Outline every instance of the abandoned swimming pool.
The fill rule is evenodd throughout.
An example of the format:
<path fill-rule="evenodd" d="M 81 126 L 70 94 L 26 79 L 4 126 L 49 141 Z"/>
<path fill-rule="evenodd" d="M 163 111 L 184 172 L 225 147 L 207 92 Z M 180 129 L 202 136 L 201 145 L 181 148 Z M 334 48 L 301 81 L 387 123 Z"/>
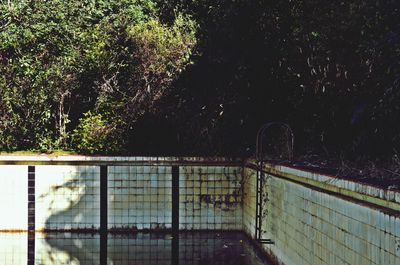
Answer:
<path fill-rule="evenodd" d="M 8 232 L 1 235 L 5 248 L 1 249 L 0 264 L 40 264 L 41 257 L 47 253 L 47 264 L 69 264 L 56 259 L 66 260 L 72 264 L 90 264 L 101 261 L 111 264 L 152 264 L 141 260 L 129 261 L 130 256 L 122 253 L 134 253 L 144 245 L 152 246 L 148 252 L 142 252 L 133 256 L 147 255 L 153 259 L 159 249 L 166 259 L 158 264 L 218 264 L 233 264 L 237 261 L 258 263 L 251 246 L 255 246 L 273 260 L 273 264 L 295 265 L 374 264 L 395 265 L 400 264 L 400 190 L 388 190 L 288 166 L 269 164 L 260 165 L 251 159 L 153 157 L 13 156 L 0 158 L 0 232 Z M 202 242 L 212 247 L 200 251 L 208 254 L 197 258 L 196 249 L 203 249 Z M 208 239 L 195 234 L 188 241 L 187 236 L 200 231 L 207 232 Z M 240 237 L 243 233 L 252 240 L 250 246 Z M 179 238 L 168 236 L 168 232 L 183 233 Z M 233 238 L 226 238 L 226 233 L 239 233 Z M 116 252 L 127 261 L 118 261 Z M 127 235 L 115 234 L 127 231 L 134 232 Z M 224 256 L 226 260 L 218 260 L 218 256 Z"/>

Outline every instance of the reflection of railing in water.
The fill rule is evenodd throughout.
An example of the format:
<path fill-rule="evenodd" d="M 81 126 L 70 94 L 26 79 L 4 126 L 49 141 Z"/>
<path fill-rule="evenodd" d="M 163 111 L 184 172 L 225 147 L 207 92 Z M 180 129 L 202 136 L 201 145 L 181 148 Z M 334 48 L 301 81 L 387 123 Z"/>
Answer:
<path fill-rule="evenodd" d="M 27 264 L 30 265 L 35 265 L 35 232 L 28 232 L 28 237 L 27 235 L 28 240 L 27 245 Z"/>

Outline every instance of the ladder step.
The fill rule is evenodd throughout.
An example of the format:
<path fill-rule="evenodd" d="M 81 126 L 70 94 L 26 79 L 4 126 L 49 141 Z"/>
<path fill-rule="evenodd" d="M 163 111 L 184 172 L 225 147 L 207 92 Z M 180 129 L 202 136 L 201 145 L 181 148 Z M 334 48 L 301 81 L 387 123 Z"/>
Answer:
<path fill-rule="evenodd" d="M 262 244 L 275 244 L 273 243 L 275 242 L 270 239 L 259 239 L 258 242 Z"/>

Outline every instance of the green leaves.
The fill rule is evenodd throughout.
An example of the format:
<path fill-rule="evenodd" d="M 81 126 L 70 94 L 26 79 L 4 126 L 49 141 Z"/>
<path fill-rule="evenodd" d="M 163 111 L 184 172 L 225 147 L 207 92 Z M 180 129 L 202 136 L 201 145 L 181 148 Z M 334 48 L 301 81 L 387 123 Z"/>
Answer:
<path fill-rule="evenodd" d="M 90 111 L 84 114 L 84 117 L 79 120 L 79 124 L 73 133 L 72 138 L 73 149 L 81 153 L 92 154 L 99 154 L 114 153 L 123 151 L 124 144 L 124 140 L 121 134 L 121 125 L 122 121 L 115 120 L 111 121 L 105 115 L 99 114 L 95 114 Z"/>
<path fill-rule="evenodd" d="M 196 41 L 195 36 L 195 23 L 188 17 L 179 15 L 175 23 L 171 25 L 162 24 L 158 19 L 156 6 L 152 0 L 119 0 L 103 1 L 83 0 L 23 1 L 4 1 L 0 3 L 0 70 L 2 77 L 0 84 L 0 150 L 19 149 L 70 148 L 68 141 L 71 131 L 78 125 L 73 137 L 81 142 L 74 145 L 79 150 L 90 152 L 103 149 L 110 152 L 123 147 L 114 137 L 114 127 L 123 132 L 126 119 L 131 124 L 150 108 L 154 101 L 162 97 L 171 82 L 184 70 Z M 84 133 L 81 138 L 77 132 Z M 114 145 L 109 141 L 117 141 Z M 81 119 L 83 113 L 88 113 Z"/>
<path fill-rule="evenodd" d="M 142 74 L 146 82 L 145 87 L 156 85 L 158 90 L 169 83 L 177 74 L 182 71 L 189 61 L 192 50 L 196 43 L 195 33 L 196 31 L 196 24 L 190 18 L 179 15 L 172 26 L 164 25 L 154 18 L 128 27 L 128 36 L 137 48 L 133 55 L 138 61 L 140 74 Z"/>

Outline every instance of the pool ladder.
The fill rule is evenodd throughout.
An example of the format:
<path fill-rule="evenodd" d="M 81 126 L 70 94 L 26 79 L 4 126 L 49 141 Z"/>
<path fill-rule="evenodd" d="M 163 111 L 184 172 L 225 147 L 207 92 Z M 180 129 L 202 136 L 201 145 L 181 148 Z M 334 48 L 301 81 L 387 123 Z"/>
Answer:
<path fill-rule="evenodd" d="M 260 128 L 257 134 L 256 145 L 257 174 L 256 175 L 256 208 L 255 237 L 258 242 L 262 244 L 274 244 L 274 240 L 262 238 L 262 228 L 263 206 L 263 191 L 265 176 L 264 177 L 263 166 L 264 159 L 263 150 L 263 143 L 264 135 L 266 130 L 272 127 L 280 127 L 285 129 L 287 138 L 288 159 L 291 161 L 293 157 L 294 139 L 293 133 L 289 125 L 279 122 L 272 122 L 264 125 Z"/>
<path fill-rule="evenodd" d="M 270 239 L 263 239 L 262 236 L 262 214 L 263 216 L 262 209 L 263 186 L 264 184 L 264 174 L 262 170 L 262 161 L 258 164 L 260 165 L 259 170 L 257 170 L 256 191 L 256 216 L 255 233 L 255 237 L 258 242 L 262 244 L 274 244 L 274 242 Z"/>

